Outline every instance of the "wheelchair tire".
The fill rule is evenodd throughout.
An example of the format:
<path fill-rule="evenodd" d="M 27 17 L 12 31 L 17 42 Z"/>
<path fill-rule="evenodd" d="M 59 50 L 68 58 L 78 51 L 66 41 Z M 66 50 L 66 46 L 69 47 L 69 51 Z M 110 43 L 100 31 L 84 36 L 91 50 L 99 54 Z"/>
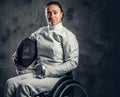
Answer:
<path fill-rule="evenodd" d="M 85 90 L 82 86 L 81 84 L 74 80 L 68 80 L 64 81 L 62 84 L 61 83 L 55 91 L 53 95 L 53 97 L 88 97 L 88 96 Z"/>

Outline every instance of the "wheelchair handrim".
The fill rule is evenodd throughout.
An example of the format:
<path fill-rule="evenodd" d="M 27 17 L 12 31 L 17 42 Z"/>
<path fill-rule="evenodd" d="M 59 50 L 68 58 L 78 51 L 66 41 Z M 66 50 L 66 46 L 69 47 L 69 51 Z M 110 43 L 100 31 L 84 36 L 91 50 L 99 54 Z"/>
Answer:
<path fill-rule="evenodd" d="M 75 86 L 79 88 L 83 93 L 85 96 L 85 97 L 89 97 L 88 96 L 85 90 L 85 89 L 78 84 L 74 83 L 73 83 L 69 85 L 64 88 L 61 93 L 59 97 L 63 97 L 62 96 L 67 89 L 73 86 Z"/>

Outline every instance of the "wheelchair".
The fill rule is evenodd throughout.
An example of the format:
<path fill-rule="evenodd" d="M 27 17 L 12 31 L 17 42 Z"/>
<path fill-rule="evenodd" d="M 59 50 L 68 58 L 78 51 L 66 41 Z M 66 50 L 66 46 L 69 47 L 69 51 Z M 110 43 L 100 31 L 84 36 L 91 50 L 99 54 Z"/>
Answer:
<path fill-rule="evenodd" d="M 84 88 L 78 81 L 74 80 L 73 81 L 73 77 L 72 72 L 68 72 L 70 73 L 67 73 L 64 77 L 59 80 L 51 91 L 46 91 L 36 95 L 33 97 L 88 97 L 88 95 L 85 89 Z"/>

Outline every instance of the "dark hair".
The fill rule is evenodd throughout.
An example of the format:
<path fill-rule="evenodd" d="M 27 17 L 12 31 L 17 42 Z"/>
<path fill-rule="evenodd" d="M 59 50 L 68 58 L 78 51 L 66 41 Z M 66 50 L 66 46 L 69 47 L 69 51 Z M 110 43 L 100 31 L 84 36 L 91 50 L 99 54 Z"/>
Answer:
<path fill-rule="evenodd" d="M 63 11 L 63 18 L 64 16 L 64 12 L 62 7 L 60 3 L 55 1 L 52 1 L 48 3 L 45 5 L 45 9 L 46 8 L 51 5 L 57 5 L 60 9 L 62 13 Z"/>

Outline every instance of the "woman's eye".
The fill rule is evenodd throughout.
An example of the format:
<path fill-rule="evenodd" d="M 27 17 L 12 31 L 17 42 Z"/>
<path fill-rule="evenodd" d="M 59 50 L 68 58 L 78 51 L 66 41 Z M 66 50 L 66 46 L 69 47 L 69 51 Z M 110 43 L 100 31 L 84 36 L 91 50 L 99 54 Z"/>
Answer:
<path fill-rule="evenodd" d="M 59 12 L 54 12 L 54 14 L 57 14 Z"/>

